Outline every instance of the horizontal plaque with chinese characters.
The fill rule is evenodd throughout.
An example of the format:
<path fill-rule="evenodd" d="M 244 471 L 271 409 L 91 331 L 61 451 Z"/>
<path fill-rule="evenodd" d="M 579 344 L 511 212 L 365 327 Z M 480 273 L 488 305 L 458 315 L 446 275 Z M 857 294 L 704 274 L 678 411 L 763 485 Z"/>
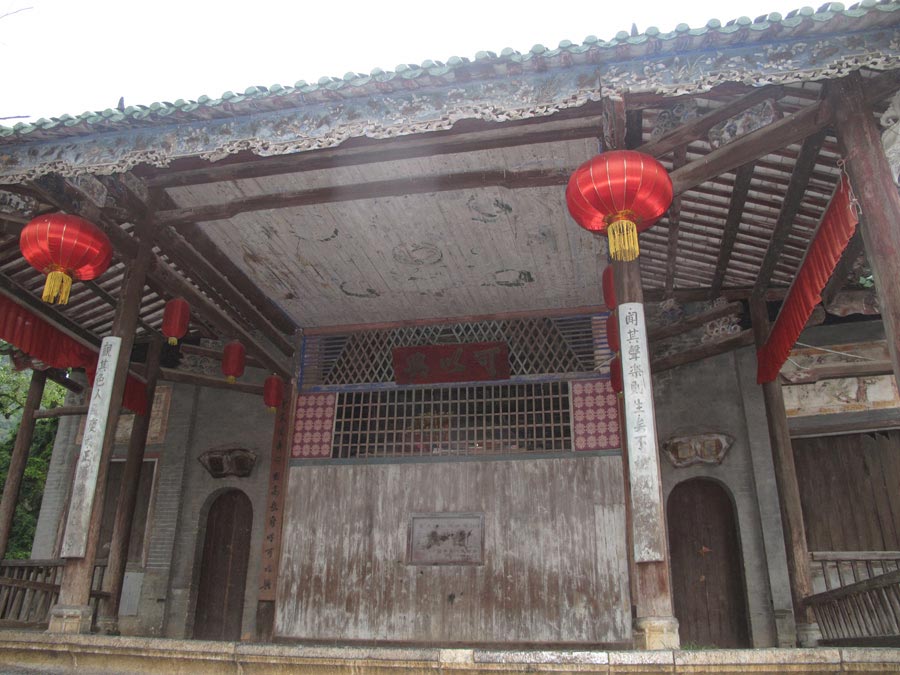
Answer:
<path fill-rule="evenodd" d="M 392 349 L 392 356 L 396 384 L 421 384 L 509 379 L 510 373 L 508 346 L 503 342 L 485 342 L 479 343 L 399 347 Z"/>
<path fill-rule="evenodd" d="M 414 565 L 479 565 L 483 563 L 484 545 L 484 513 L 429 513 L 427 514 L 413 514 L 410 519 L 408 535 L 408 563 Z"/>

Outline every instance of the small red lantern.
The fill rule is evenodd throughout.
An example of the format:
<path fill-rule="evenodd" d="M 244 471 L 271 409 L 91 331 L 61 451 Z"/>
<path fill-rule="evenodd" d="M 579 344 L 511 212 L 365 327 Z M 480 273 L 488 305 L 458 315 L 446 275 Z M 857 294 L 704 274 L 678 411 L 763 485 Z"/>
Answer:
<path fill-rule="evenodd" d="M 620 395 L 623 393 L 624 386 L 623 385 L 623 377 L 620 359 L 618 357 L 613 358 L 609 365 L 610 367 L 610 379 L 613 390 Z"/>
<path fill-rule="evenodd" d="M 608 315 L 606 322 L 606 327 L 607 343 L 612 352 L 620 352 L 620 343 L 617 314 L 613 312 Z"/>
<path fill-rule="evenodd" d="M 183 338 L 187 331 L 189 326 L 190 316 L 190 307 L 186 300 L 182 298 L 175 298 L 166 303 L 163 316 L 162 327 L 162 333 L 167 338 L 170 345 L 177 345 L 179 339 Z"/>
<path fill-rule="evenodd" d="M 270 412 L 275 413 L 282 403 L 284 396 L 284 383 L 281 378 L 273 374 L 266 379 L 264 385 L 264 401 Z"/>
<path fill-rule="evenodd" d="M 617 150 L 601 153 L 583 164 L 571 175 L 566 192 L 566 200 L 571 215 L 580 226 L 592 232 L 606 232 L 609 238 L 610 256 L 614 261 L 633 261 L 639 254 L 637 233 L 650 227 L 666 212 L 673 198 L 673 186 L 665 168 L 654 157 L 630 150 Z"/>
<path fill-rule="evenodd" d="M 602 275 L 602 291 L 604 303 L 609 310 L 614 310 L 617 306 L 617 300 L 615 291 L 613 266 L 607 265 Z"/>
<path fill-rule="evenodd" d="M 42 297 L 44 302 L 62 304 L 67 304 L 73 279 L 92 280 L 103 274 L 109 266 L 112 255 L 112 247 L 108 238 L 96 225 L 76 216 L 61 214 L 50 214 L 33 219 L 23 229 L 20 235 L 20 248 L 24 257 L 34 268 L 47 275 Z"/>
<path fill-rule="evenodd" d="M 237 379 L 243 375 L 245 364 L 245 349 L 241 342 L 235 340 L 225 345 L 222 360 L 222 372 L 226 377 L 228 382 L 233 384 Z"/>

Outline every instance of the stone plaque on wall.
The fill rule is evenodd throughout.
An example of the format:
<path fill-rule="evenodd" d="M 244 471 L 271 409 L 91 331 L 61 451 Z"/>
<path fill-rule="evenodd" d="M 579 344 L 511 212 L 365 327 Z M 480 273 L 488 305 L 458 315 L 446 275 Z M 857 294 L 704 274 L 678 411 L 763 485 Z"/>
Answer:
<path fill-rule="evenodd" d="M 412 514 L 409 521 L 407 561 L 413 565 L 483 565 L 484 543 L 484 513 L 428 513 L 426 514 Z"/>

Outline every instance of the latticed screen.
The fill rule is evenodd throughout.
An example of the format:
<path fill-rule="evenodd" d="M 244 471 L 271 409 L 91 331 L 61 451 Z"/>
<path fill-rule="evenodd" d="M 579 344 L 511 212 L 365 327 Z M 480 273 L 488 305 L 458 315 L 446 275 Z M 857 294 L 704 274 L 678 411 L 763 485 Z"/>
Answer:
<path fill-rule="evenodd" d="M 520 453 L 566 452 L 572 450 L 571 435 L 569 385 L 565 382 L 541 382 L 535 383 L 503 384 L 345 392 L 338 394 L 334 431 L 332 457 L 338 459 L 456 455 L 498 455 Z"/>

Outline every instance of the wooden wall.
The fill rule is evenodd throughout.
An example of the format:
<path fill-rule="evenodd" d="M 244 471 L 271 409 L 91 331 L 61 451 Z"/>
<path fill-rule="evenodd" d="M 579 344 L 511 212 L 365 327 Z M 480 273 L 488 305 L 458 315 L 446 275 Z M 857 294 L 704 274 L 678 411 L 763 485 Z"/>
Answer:
<path fill-rule="evenodd" d="M 284 538 L 277 595 L 276 635 L 283 638 L 405 641 L 433 643 L 559 643 L 608 644 L 631 641 L 631 622 L 625 542 L 621 457 L 589 457 L 506 461 L 292 466 L 285 506 Z M 476 566 L 413 566 L 406 563 L 407 530 L 410 514 L 426 512 L 484 512 L 485 530 L 484 564 Z"/>
<path fill-rule="evenodd" d="M 870 433 L 792 440 L 794 449 L 808 544 L 810 551 L 857 551 L 900 550 L 900 431 Z"/>

